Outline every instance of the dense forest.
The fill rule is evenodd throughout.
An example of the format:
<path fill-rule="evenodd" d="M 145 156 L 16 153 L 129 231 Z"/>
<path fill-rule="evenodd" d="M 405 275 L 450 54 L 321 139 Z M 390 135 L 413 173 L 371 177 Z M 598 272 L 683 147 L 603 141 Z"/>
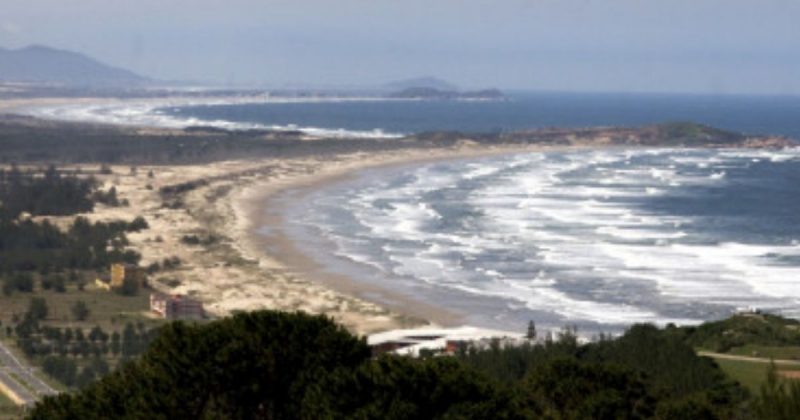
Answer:
<path fill-rule="evenodd" d="M 57 216 L 86 212 L 90 212 L 94 206 L 93 196 L 97 188 L 97 182 L 92 178 L 80 178 L 76 176 L 63 176 L 52 166 L 48 167 L 41 176 L 34 172 L 23 172 L 17 166 L 13 166 L 8 170 L 0 169 L 0 218 L 13 219 L 24 212 L 36 216 L 42 215 Z"/>
<path fill-rule="evenodd" d="M 147 223 L 142 219 L 127 222 L 93 223 L 79 216 L 65 233 L 47 221 L 35 222 L 29 219 L 21 221 L 0 219 L 0 276 L 17 275 L 21 272 L 37 272 L 44 275 L 54 272 L 63 272 L 71 270 L 91 270 L 106 269 L 112 263 L 121 262 L 137 264 L 141 256 L 134 251 L 125 248 L 128 243 L 125 233 L 139 230 Z"/>
<path fill-rule="evenodd" d="M 20 217 L 23 213 L 32 216 L 62 216 L 91 211 L 98 202 L 110 205 L 119 205 L 115 190 L 101 191 L 93 178 L 62 174 L 52 166 L 43 171 L 24 172 L 13 165 L 9 170 L 0 169 L 0 276 L 6 276 L 6 286 L 23 273 L 35 271 L 43 275 L 71 270 L 87 270 L 105 268 L 112 262 L 138 263 L 139 254 L 125 248 L 128 243 L 126 233 L 148 228 L 147 222 L 139 216 L 130 222 L 93 223 L 82 217 L 77 217 L 65 232 L 46 220 L 36 221 L 29 217 Z"/>
<path fill-rule="evenodd" d="M 710 359 L 698 357 L 692 347 L 686 344 L 683 336 L 670 328 L 661 330 L 651 325 L 634 325 L 622 336 L 616 339 L 602 338 L 590 344 L 578 345 L 573 335 L 567 330 L 557 341 L 547 341 L 542 345 L 529 345 L 484 351 L 469 351 L 459 357 L 468 365 L 505 383 L 526 382 L 530 373 L 565 368 L 555 362 L 570 360 L 578 366 L 604 366 L 609 369 L 614 368 L 618 374 L 626 373 L 628 380 L 635 380 L 636 386 L 647 390 L 647 398 L 639 402 L 647 407 L 650 414 L 661 413 L 656 417 L 663 418 L 666 412 L 706 413 L 715 418 L 731 418 L 739 411 L 747 396 L 742 388 L 731 381 Z M 607 374 L 599 374 L 596 379 L 583 378 L 589 388 L 572 396 L 581 407 L 574 408 L 575 413 L 587 409 L 591 399 L 584 401 L 584 396 L 591 392 L 613 392 L 613 385 L 603 384 Z M 552 390 L 561 385 L 556 381 L 540 388 L 540 392 L 563 392 Z M 609 395 L 598 395 L 597 398 L 612 398 Z M 542 403 L 546 408 L 550 403 L 546 399 Z M 549 407 L 557 412 L 559 407 Z M 588 383 L 599 381 L 595 386 Z M 618 395 L 613 398 L 623 398 Z"/>
<path fill-rule="evenodd" d="M 204 325 L 176 322 L 163 327 L 144 355 L 77 393 L 48 397 L 31 410 L 31 418 L 257 418 L 276 419 L 317 418 L 435 419 L 439 418 L 514 419 L 539 418 L 565 419 L 602 418 L 712 419 L 721 418 L 770 418 L 776 412 L 792 415 L 792 387 L 773 378 L 760 396 L 752 396 L 726 378 L 712 360 L 698 357 L 674 329 L 660 329 L 647 325 L 636 325 L 620 338 L 581 345 L 569 331 L 557 339 L 515 347 L 493 346 L 485 350 L 469 349 L 454 357 L 411 358 L 395 356 L 373 357 L 363 338 L 355 337 L 326 317 L 264 311 L 240 314 Z"/>

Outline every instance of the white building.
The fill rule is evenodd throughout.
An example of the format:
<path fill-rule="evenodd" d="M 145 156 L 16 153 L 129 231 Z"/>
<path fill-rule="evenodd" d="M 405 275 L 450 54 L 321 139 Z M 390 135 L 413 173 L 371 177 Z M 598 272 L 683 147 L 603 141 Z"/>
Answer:
<path fill-rule="evenodd" d="M 527 341 L 524 334 L 497 330 L 484 329 L 468 326 L 453 328 L 427 328 L 395 330 L 374 334 L 367 338 L 367 343 L 373 350 L 374 354 L 392 353 L 402 355 L 419 356 L 420 351 L 426 350 L 438 353 L 452 354 L 461 347 L 472 346 L 481 348 L 488 347 L 493 342 L 499 342 L 501 346 L 518 345 Z"/>

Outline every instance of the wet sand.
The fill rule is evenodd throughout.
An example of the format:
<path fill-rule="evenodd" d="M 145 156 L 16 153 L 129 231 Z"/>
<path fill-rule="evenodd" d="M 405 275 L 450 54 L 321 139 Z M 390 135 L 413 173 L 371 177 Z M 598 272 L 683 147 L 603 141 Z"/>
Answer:
<path fill-rule="evenodd" d="M 462 147 L 457 149 L 405 151 L 370 155 L 368 159 L 355 157 L 339 162 L 326 162 L 305 173 L 285 178 L 283 182 L 266 184 L 256 183 L 239 191 L 234 197 L 234 207 L 238 209 L 240 241 L 248 250 L 247 254 L 257 258 L 268 259 L 287 270 L 291 275 L 322 286 L 351 297 L 379 305 L 394 314 L 401 322 L 391 327 L 403 327 L 427 324 L 452 326 L 464 324 L 462 316 L 444 307 L 433 306 L 387 288 L 379 284 L 366 282 L 361 278 L 354 278 L 325 266 L 313 257 L 287 233 L 286 224 L 291 218 L 294 204 L 316 190 L 347 181 L 363 170 L 446 160 L 528 152 L 537 152 L 553 149 L 540 146 L 494 148 L 478 147 Z M 370 325 L 363 325 L 354 328 L 358 330 L 370 329 Z"/>

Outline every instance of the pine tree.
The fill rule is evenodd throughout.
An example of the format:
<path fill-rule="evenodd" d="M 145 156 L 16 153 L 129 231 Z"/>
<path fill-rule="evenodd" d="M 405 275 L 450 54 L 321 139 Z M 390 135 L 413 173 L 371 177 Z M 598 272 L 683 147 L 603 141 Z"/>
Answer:
<path fill-rule="evenodd" d="M 71 308 L 74 318 L 79 321 L 83 321 L 87 319 L 90 313 L 90 311 L 86 303 L 82 300 L 78 300 Z"/>
<path fill-rule="evenodd" d="M 529 340 L 535 340 L 537 337 L 537 333 L 535 324 L 533 320 L 530 320 L 527 328 L 526 337 Z"/>
<path fill-rule="evenodd" d="M 48 314 L 48 307 L 45 299 L 40 297 L 35 297 L 30 299 L 27 313 L 27 317 L 37 321 L 42 320 L 46 318 Z"/>

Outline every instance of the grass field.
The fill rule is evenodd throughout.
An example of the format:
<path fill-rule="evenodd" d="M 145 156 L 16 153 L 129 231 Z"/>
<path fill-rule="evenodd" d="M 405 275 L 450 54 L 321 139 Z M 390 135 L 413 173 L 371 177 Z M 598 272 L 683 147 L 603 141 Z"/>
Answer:
<path fill-rule="evenodd" d="M 48 385 L 59 392 L 68 390 L 68 388 L 61 383 L 42 372 L 40 366 L 31 363 L 31 362 L 19 348 L 13 338 L 6 338 L 2 340 L 6 346 L 7 349 L 19 360 L 27 362 L 32 369 L 35 375 L 36 376 Z M 30 389 L 28 385 L 20 382 L 24 386 Z M 12 374 L 13 378 L 17 376 Z"/>
<path fill-rule="evenodd" d="M 716 362 L 725 373 L 743 385 L 754 395 L 758 394 L 762 383 L 766 380 L 769 363 L 725 359 L 713 358 Z M 794 365 L 786 365 L 776 364 L 778 371 L 800 371 L 800 366 Z"/>
<path fill-rule="evenodd" d="M 727 352 L 729 354 L 756 357 L 792 360 L 800 360 L 800 346 L 773 346 L 751 345 L 742 346 L 733 348 Z"/>
<path fill-rule="evenodd" d="M 18 406 L 10 399 L 4 394 L 0 392 L 0 419 L 13 419 L 20 418 L 22 414 L 22 408 Z"/>
<path fill-rule="evenodd" d="M 81 290 L 73 283 L 67 285 L 66 291 L 62 293 L 37 287 L 30 293 L 16 291 L 7 296 L 0 293 L 0 339 L 4 340 L 7 346 L 19 359 L 27 361 L 33 365 L 34 369 L 40 369 L 41 358 L 31 360 L 27 358 L 17 344 L 16 334 L 8 335 L 7 329 L 23 319 L 33 297 L 46 299 L 47 315 L 39 325 L 62 328 L 81 328 L 86 333 L 95 326 L 100 326 L 108 335 L 115 331 L 121 333 L 127 323 L 142 324 L 146 330 L 163 324 L 164 320 L 150 316 L 149 307 L 150 289 L 140 289 L 136 296 L 126 296 L 100 289 L 90 282 Z M 84 320 L 77 320 L 71 310 L 77 301 L 83 301 L 89 309 L 89 316 Z M 66 386 L 40 372 L 39 377 L 56 389 L 64 390 Z M 107 353 L 103 357 L 112 369 L 118 363 L 120 357 Z M 80 368 L 87 364 L 90 359 L 83 357 L 72 357 Z M 0 404 L 0 419 L 5 412 Z"/>
<path fill-rule="evenodd" d="M 89 284 L 81 291 L 74 285 L 69 285 L 65 293 L 60 293 L 50 290 L 42 290 L 38 289 L 31 293 L 15 292 L 11 296 L 0 295 L 0 320 L 3 326 L 13 325 L 12 321 L 15 315 L 21 318 L 27 310 L 31 298 L 40 297 L 45 299 L 48 307 L 48 315 L 42 324 L 57 327 L 78 327 L 89 329 L 97 325 L 106 330 L 121 329 L 127 321 L 137 322 L 141 321 L 148 325 L 161 324 L 162 320 L 154 319 L 148 315 L 149 305 L 149 290 L 145 289 L 139 291 L 138 296 L 124 296 L 97 288 L 93 284 Z M 72 307 L 79 300 L 85 301 L 90 311 L 88 318 L 83 321 L 76 320 L 72 313 Z"/>

